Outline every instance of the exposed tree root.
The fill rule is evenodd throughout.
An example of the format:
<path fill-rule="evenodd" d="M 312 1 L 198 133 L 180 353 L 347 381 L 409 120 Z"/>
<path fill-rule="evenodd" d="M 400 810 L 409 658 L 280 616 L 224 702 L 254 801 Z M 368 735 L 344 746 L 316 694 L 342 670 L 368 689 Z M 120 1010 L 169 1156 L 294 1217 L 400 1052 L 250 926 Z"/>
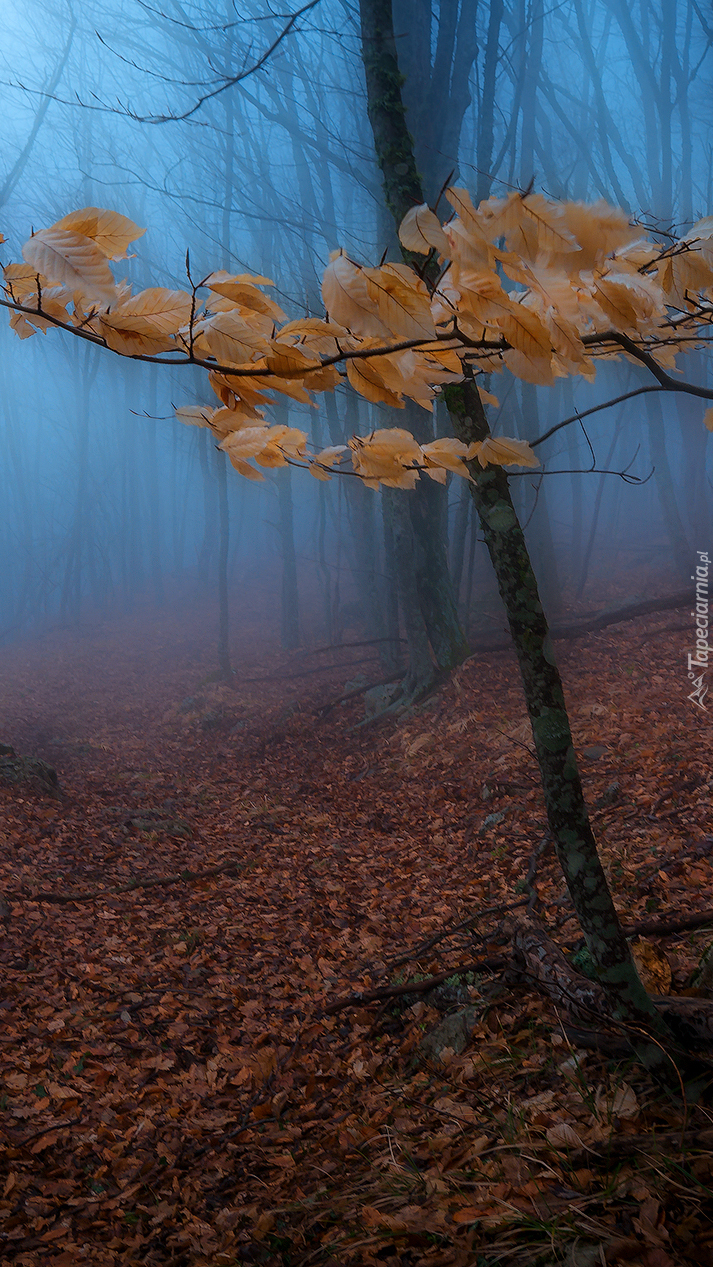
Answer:
<path fill-rule="evenodd" d="M 576 972 L 539 922 L 531 916 L 523 918 L 508 917 L 504 929 L 510 936 L 516 963 L 520 971 L 533 981 L 570 1016 L 591 1022 L 595 1017 L 620 1027 L 624 1033 L 629 1032 L 612 1015 L 605 992 L 600 985 Z M 689 1051 L 710 1051 L 713 1040 L 713 1000 L 670 996 L 654 996 L 652 1001 L 684 1054 Z"/>

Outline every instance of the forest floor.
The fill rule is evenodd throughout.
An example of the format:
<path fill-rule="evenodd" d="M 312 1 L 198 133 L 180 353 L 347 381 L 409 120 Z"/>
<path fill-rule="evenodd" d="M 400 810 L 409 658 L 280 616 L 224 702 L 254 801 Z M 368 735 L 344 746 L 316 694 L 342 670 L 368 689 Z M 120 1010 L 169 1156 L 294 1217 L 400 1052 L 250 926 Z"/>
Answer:
<path fill-rule="evenodd" d="M 214 664 L 210 623 L 199 611 L 52 634 L 0 650 L 1 740 L 49 762 L 59 774 L 60 795 L 21 785 L 0 788 L 0 885 L 12 912 L 1 926 L 0 1262 L 25 1267 L 281 1264 L 285 1267 L 536 1264 L 713 1265 L 713 1145 L 694 1132 L 713 1127 L 713 1113 L 655 1088 L 641 1070 L 572 1043 L 554 1006 L 526 982 L 502 983 L 505 911 L 535 889 L 539 913 L 559 945 L 574 949 L 580 935 L 551 849 L 516 667 L 508 652 L 472 658 L 420 709 L 361 728 L 363 697 L 329 707 L 359 673 L 382 677 L 373 646 L 284 655 L 256 632 L 229 688 L 209 681 Z M 666 613 L 557 645 L 587 794 L 604 862 L 624 923 L 680 917 L 713 908 L 710 747 L 713 715 L 688 701 L 686 614 Z M 700 931 L 650 940 L 665 951 L 679 993 L 712 934 Z M 423 1036 L 466 1003 L 470 1037 L 428 1054 Z M 398 985 L 416 979 L 412 993 L 336 1006 L 350 995 Z M 427 992 L 422 979 L 446 971 L 450 979 Z"/>

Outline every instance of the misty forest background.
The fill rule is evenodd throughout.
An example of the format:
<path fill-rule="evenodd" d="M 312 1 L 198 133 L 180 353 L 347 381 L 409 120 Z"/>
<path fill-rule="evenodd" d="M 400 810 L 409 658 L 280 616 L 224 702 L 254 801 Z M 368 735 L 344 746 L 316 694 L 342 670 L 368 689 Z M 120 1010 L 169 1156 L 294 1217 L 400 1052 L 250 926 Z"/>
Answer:
<path fill-rule="evenodd" d="M 106 3 L 34 2 L 4 7 L 0 201 L 4 262 L 17 258 L 28 233 L 86 204 L 114 208 L 149 228 L 125 270 L 134 285 L 185 288 L 186 250 L 194 280 L 216 268 L 269 275 L 288 318 L 323 313 L 319 279 L 331 251 L 341 246 L 365 264 L 399 256 L 367 120 L 357 6 L 342 0 L 323 0 L 308 7 L 260 68 L 227 88 L 227 81 L 256 66 L 295 12 L 266 4 L 128 0 Z M 249 483 L 228 470 L 208 433 L 181 427 L 172 407 L 209 400 L 200 371 L 133 364 L 59 335 L 18 341 L 5 322 L 0 370 L 0 639 L 7 643 L 59 626 L 95 623 L 126 609 L 169 604 L 179 612 L 202 604 L 207 629 L 217 630 L 219 576 L 226 572 L 233 640 L 258 620 L 270 642 L 283 648 L 398 635 L 386 499 L 349 478 L 320 483 L 289 469 L 266 471 L 264 483 Z M 660 233 L 685 227 L 713 209 L 713 15 L 695 0 L 394 0 L 395 26 L 408 115 L 426 195 L 433 205 L 448 178 L 480 199 L 530 185 L 558 199 L 609 200 Z M 689 584 L 694 554 L 711 545 L 710 448 L 699 401 L 653 394 L 622 404 L 559 432 L 537 451 L 548 474 L 518 473 L 516 492 L 548 614 L 655 596 Z M 490 380 L 501 407 L 489 409 L 492 430 L 533 440 L 559 420 L 646 382 L 646 370 L 619 362 L 599 367 L 596 380 L 539 389 L 503 374 Z M 505 625 L 495 583 L 464 482 L 454 480 L 439 497 L 460 613 L 471 640 Z M 359 399 L 346 385 L 311 409 L 292 403 L 274 407 L 271 419 L 309 428 L 317 445 L 404 423 L 403 413 Z M 702 353 L 687 358 L 687 378 L 710 386 L 710 370 Z M 398 659 L 395 644 L 384 643 L 384 667 Z M 448 433 L 437 408 L 435 432 Z"/>

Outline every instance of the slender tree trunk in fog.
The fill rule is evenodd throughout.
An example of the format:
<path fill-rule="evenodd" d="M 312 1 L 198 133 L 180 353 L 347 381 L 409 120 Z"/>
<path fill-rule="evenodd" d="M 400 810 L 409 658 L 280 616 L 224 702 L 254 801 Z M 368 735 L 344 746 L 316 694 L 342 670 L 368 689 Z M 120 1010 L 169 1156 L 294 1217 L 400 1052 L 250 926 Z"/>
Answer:
<path fill-rule="evenodd" d="M 216 494 L 215 483 L 210 471 L 209 463 L 208 434 L 207 429 L 200 429 L 197 434 L 198 456 L 202 479 L 203 501 L 203 537 L 198 557 L 198 570 L 200 583 L 205 583 L 210 573 L 216 546 Z"/>
<path fill-rule="evenodd" d="M 388 640 L 379 654 L 386 674 L 399 670 L 402 664 L 400 637 L 398 591 L 398 584 L 396 576 L 395 543 L 389 502 L 382 492 L 381 511 L 384 551 L 384 577 L 383 582 L 384 604 L 385 636 Z"/>
<path fill-rule="evenodd" d="M 430 655 L 425 655 L 429 641 L 439 668 L 449 671 L 467 655 L 467 643 L 459 621 L 447 564 L 447 545 L 441 530 L 440 500 L 432 495 L 422 479 L 413 491 L 411 507 L 407 509 L 414 545 L 408 543 L 408 527 L 400 511 L 391 510 L 397 559 L 411 557 L 410 572 L 416 555 L 415 594 L 411 580 L 398 582 L 409 653 L 417 657 L 409 666 L 408 683 L 413 692 L 426 691 L 433 681 L 434 667 Z M 397 226 L 409 208 L 424 200 L 413 154 L 413 145 L 405 123 L 405 110 L 401 96 L 401 78 L 395 53 L 390 0 L 360 0 L 362 52 L 366 75 L 368 108 L 378 162 L 382 172 L 385 202 Z M 433 430 L 423 419 L 416 416 L 417 406 L 407 407 L 409 426 L 419 443 L 433 439 Z M 384 28 L 388 28 L 389 52 L 384 56 Z"/>
<path fill-rule="evenodd" d="M 498 583 L 520 668 L 542 782 L 548 820 L 560 864 L 590 953 L 618 1017 L 663 1035 L 667 1031 L 639 979 L 602 868 L 589 819 L 577 766 L 561 680 L 523 533 L 512 503 L 507 476 L 502 467 L 479 468 L 477 463 L 470 464 L 474 482 L 470 486 Z M 457 436 L 467 443 L 487 438 L 490 432 L 475 382 L 467 379 L 462 385 L 448 388 L 449 404 Z M 659 1064 L 662 1052 L 646 1043 L 638 1050 L 649 1066 Z"/>
<path fill-rule="evenodd" d="M 281 640 L 283 649 L 292 650 L 300 645 L 299 624 L 299 599 L 295 545 L 294 540 L 294 521 L 291 476 L 291 469 L 287 467 L 279 471 L 276 478 L 278 490 L 280 536 L 282 555 L 281 624 Z"/>
<path fill-rule="evenodd" d="M 583 522 L 582 511 L 582 475 L 573 473 L 570 477 L 572 522 L 570 546 L 570 574 L 571 582 L 581 574 Z M 573 472 L 577 470 L 578 464 L 577 433 L 573 426 L 569 426 L 566 431 L 568 465 Z M 575 413 L 574 394 L 570 380 L 564 380 L 563 384 L 562 397 L 564 404 L 562 412 L 563 416 L 569 416 Z"/>
<path fill-rule="evenodd" d="M 489 197 L 492 185 L 492 168 L 494 137 L 495 93 L 496 74 L 499 52 L 500 29 L 503 16 L 503 0 L 490 0 L 489 20 L 483 70 L 483 80 L 477 128 L 477 166 L 476 203 Z"/>
<path fill-rule="evenodd" d="M 332 490 L 326 483 L 320 481 L 318 490 L 316 536 L 316 554 L 322 597 L 324 637 L 331 643 L 335 641 L 333 634 L 332 603 L 332 586 L 331 575 L 326 550 L 327 498 Z M 324 446 L 321 418 L 318 412 L 312 424 L 313 441 L 317 450 L 321 450 Z"/>
<path fill-rule="evenodd" d="M 230 661 L 229 642 L 229 598 L 228 575 L 229 543 L 230 532 L 227 481 L 227 456 L 216 448 L 216 465 L 218 492 L 219 526 L 218 583 L 219 622 L 218 627 L 218 664 L 220 680 L 233 681 L 233 672 Z"/>
<path fill-rule="evenodd" d="M 654 471 L 654 477 L 663 515 L 665 527 L 670 543 L 675 567 L 682 580 L 689 580 L 692 552 L 680 515 L 666 446 L 665 431 L 661 401 L 659 395 L 653 395 L 647 398 L 647 407 L 651 460 Z"/>
<path fill-rule="evenodd" d="M 218 671 L 221 681 L 232 681 L 233 677 L 229 648 L 230 632 L 229 585 L 228 572 L 230 532 L 230 520 L 227 481 L 227 468 L 228 460 L 226 454 L 216 448 L 216 464 L 218 491 L 219 546 L 218 555 L 218 605 L 219 611 L 218 634 Z M 222 218 L 221 225 L 223 268 L 230 271 L 230 244 L 233 180 L 234 143 L 233 130 L 233 94 L 229 91 L 223 94 L 223 103 L 225 111 L 225 128 L 224 132 L 225 148 Z M 233 55 L 233 29 L 230 25 L 228 32 L 225 72 L 228 77 L 232 73 Z M 226 5 L 226 18 L 229 18 L 229 6 Z"/>
<path fill-rule="evenodd" d="M 65 569 L 60 608 L 63 617 L 79 621 L 81 610 L 83 579 L 82 575 L 86 552 L 85 546 L 90 537 L 90 517 L 88 503 L 89 459 L 89 432 L 91 389 L 98 373 L 98 362 L 90 347 L 84 349 L 83 367 L 79 376 L 82 384 L 78 405 L 77 428 L 77 450 L 75 467 L 77 481 L 75 502 L 66 557 Z"/>
<path fill-rule="evenodd" d="M 451 544 L 452 556 L 451 571 L 454 594 L 459 603 L 462 582 L 468 521 L 468 513 L 472 502 L 466 488 L 460 494 L 455 513 Z"/>
<path fill-rule="evenodd" d="M 536 500 L 531 510 L 526 513 L 525 522 L 530 521 L 528 535 L 533 547 L 534 562 L 540 578 L 539 585 L 540 593 L 547 611 L 552 615 L 561 609 L 562 600 L 556 553 L 552 532 L 546 481 L 542 481 L 531 494 Z M 528 441 L 536 438 L 540 431 L 536 389 L 531 383 L 521 382 L 522 423 L 521 436 Z M 526 486 L 526 493 L 532 491 L 527 487 L 530 481 L 522 481 Z"/>
<path fill-rule="evenodd" d="M 408 670 L 404 685 L 404 694 L 408 696 L 432 683 L 434 679 L 434 666 L 430 651 L 428 637 L 422 616 L 418 580 L 414 557 L 412 524 L 408 504 L 408 498 L 403 497 L 402 490 L 384 488 L 381 494 L 385 503 L 385 515 L 388 519 L 396 576 L 398 597 L 403 617 L 408 654 Z"/>
<path fill-rule="evenodd" d="M 596 537 L 602 500 L 605 487 L 606 475 L 601 474 L 598 481 L 586 547 L 584 551 L 576 594 L 578 599 L 582 597 L 587 583 L 592 555 Z M 618 440 L 621 428 L 621 420 L 617 419 L 613 436 L 605 459 L 604 470 L 609 469 Z"/>
<path fill-rule="evenodd" d="M 156 421 L 158 394 L 158 367 L 154 366 L 148 370 L 148 416 L 146 420 L 146 437 L 144 442 L 146 483 L 148 506 L 150 568 L 155 598 L 160 604 L 165 600 L 163 581 L 161 553 L 161 497 L 160 474 L 157 449 Z"/>
<path fill-rule="evenodd" d="M 589 949 L 616 1014 L 628 1022 L 670 1038 L 638 976 L 607 883 L 588 816 L 574 750 L 562 686 L 535 577 L 504 469 L 473 462 L 471 490 L 504 603 L 519 665 L 535 743 L 549 825 L 568 888 Z M 422 198 L 400 97 L 400 79 L 394 45 L 391 0 L 360 0 L 363 45 L 369 114 L 389 207 L 397 219 Z M 467 376 L 462 384 L 449 386 L 444 392 L 455 433 L 465 443 L 484 440 L 491 434 L 474 378 Z M 643 1039 L 636 1044 L 640 1056 L 651 1066 L 662 1068 L 669 1063 L 662 1050 Z"/>

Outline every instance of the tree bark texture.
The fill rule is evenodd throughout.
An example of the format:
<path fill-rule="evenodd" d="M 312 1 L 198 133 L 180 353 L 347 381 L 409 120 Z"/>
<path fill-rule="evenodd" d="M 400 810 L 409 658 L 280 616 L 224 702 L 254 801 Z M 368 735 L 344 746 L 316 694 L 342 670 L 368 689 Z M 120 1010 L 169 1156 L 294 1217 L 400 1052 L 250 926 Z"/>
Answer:
<path fill-rule="evenodd" d="M 524 692 L 534 738 L 549 823 L 556 851 L 587 945 L 612 1003 L 613 1012 L 621 1019 L 661 1029 L 657 1013 L 637 974 L 607 883 L 588 816 L 574 750 L 561 679 L 558 670 L 547 623 L 522 530 L 513 506 L 507 476 L 502 467 L 489 466 L 482 470 L 475 461 L 469 465 L 474 481 L 470 486 L 497 579 L 523 681 Z M 475 382 L 467 379 L 461 385 L 449 387 L 447 396 L 456 435 L 466 443 L 485 439 L 490 433 Z"/>
<path fill-rule="evenodd" d="M 382 171 L 385 201 L 397 227 L 410 207 L 423 202 L 423 191 L 414 156 L 413 141 L 406 124 L 406 114 L 401 92 L 404 78 L 399 69 L 395 43 L 391 0 L 360 0 L 363 61 L 366 75 L 368 111 L 373 133 L 377 160 Z M 433 677 L 432 666 L 424 680 L 417 680 L 417 662 L 424 670 L 427 662 L 423 650 L 424 635 L 413 628 L 413 621 L 422 620 L 438 667 L 447 671 L 462 661 L 468 651 L 467 642 L 458 618 L 457 605 L 448 569 L 445 533 L 439 529 L 440 519 L 438 495 L 425 480 L 419 482 L 409 509 L 416 553 L 417 607 L 400 585 L 399 593 L 405 623 L 412 626 L 406 631 L 410 655 L 419 646 L 417 661 L 410 664 L 408 679 L 414 690 L 426 689 Z M 417 406 L 409 406 L 411 430 L 422 443 L 433 438 L 433 432 L 415 412 Z M 405 524 L 400 524 L 399 531 L 402 540 L 406 532 Z M 414 258 L 407 252 L 402 252 L 407 260 Z M 408 614 L 403 605 L 404 600 L 409 602 Z"/>
<path fill-rule="evenodd" d="M 482 470 L 476 460 L 470 464 L 471 490 L 498 582 L 520 668 L 540 768 L 547 813 L 559 861 L 589 949 L 616 1017 L 666 1039 L 671 1037 L 640 980 L 612 900 L 589 821 L 575 755 L 561 680 L 525 539 L 512 502 L 507 475 L 502 467 L 489 466 Z M 379 164 L 383 174 L 386 201 L 398 223 L 413 204 L 423 201 L 401 97 L 401 82 L 394 43 L 390 0 L 360 0 L 363 51 L 369 112 Z M 491 433 L 473 376 L 443 391 L 457 438 L 467 443 L 484 440 Z M 650 1066 L 669 1064 L 661 1049 L 641 1037 L 636 1045 L 640 1056 Z"/>

